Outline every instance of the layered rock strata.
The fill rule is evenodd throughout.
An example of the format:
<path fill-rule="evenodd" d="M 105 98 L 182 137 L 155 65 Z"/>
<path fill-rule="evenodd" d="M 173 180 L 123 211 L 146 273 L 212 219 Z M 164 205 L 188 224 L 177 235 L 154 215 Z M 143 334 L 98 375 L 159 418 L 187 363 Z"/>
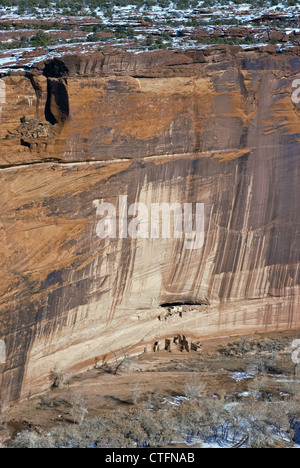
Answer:
<path fill-rule="evenodd" d="M 154 343 L 171 336 L 184 335 L 195 341 L 206 338 L 296 328 L 300 328 L 299 251 L 300 106 L 292 100 L 293 84 L 300 76 L 300 56 L 297 48 L 278 54 L 273 49 L 245 51 L 238 47 L 218 47 L 201 51 L 130 54 L 65 56 L 40 63 L 23 73 L 19 72 L 2 77 L 0 180 L 1 223 L 0 228 L 0 337 L 5 356 L 0 364 L 1 396 L 8 403 L 45 390 L 51 383 L 51 373 L 55 368 L 79 371 L 109 358 L 112 354 L 126 348 L 132 353 L 142 352 Z M 152 203 L 198 203 L 204 206 L 204 238 L 200 248 L 193 250 L 185 248 L 185 238 L 133 238 L 129 236 L 101 239 L 97 235 L 98 207 L 104 202 L 113 204 L 119 217 L 120 196 L 127 197 L 128 205 L 139 202 L 150 208 Z M 191 312 L 160 319 L 166 305 L 197 305 Z"/>

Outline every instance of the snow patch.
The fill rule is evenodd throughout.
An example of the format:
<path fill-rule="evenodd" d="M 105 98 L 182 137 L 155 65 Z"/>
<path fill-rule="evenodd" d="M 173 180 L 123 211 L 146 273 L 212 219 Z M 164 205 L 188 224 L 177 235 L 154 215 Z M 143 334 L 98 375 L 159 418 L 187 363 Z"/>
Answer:
<path fill-rule="evenodd" d="M 251 373 L 246 371 L 244 372 L 235 372 L 235 373 L 231 375 L 231 378 L 238 382 L 246 380 L 253 379 L 255 376 Z"/>

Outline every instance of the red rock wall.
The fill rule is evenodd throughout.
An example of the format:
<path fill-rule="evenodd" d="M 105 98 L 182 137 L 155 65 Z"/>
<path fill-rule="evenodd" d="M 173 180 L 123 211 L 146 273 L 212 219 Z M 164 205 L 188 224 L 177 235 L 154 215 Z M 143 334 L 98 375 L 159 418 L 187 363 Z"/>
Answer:
<path fill-rule="evenodd" d="M 300 108 L 292 100 L 292 82 L 299 76 L 300 62 L 297 50 L 281 54 L 243 51 L 228 47 L 197 53 L 163 53 L 65 58 L 41 64 L 29 73 L 4 77 L 6 98 L 2 105 L 0 171 L 1 182 L 0 271 L 0 337 L 6 344 L 6 364 L 0 364 L 1 392 L 6 401 L 14 401 L 45 389 L 50 385 L 50 374 L 55 367 L 80 370 L 93 365 L 111 352 L 125 347 L 139 353 L 150 343 L 177 333 L 197 338 L 296 328 L 300 327 L 299 264 L 299 190 Z M 145 203 L 203 203 L 205 208 L 204 246 L 197 250 L 186 250 L 182 239 L 98 239 L 96 232 L 98 218 L 95 212 L 101 200 L 117 205 L 119 195 L 127 195 L 129 204 L 138 201 Z M 207 304 L 195 312 L 161 322 L 158 318 L 163 303 Z"/>

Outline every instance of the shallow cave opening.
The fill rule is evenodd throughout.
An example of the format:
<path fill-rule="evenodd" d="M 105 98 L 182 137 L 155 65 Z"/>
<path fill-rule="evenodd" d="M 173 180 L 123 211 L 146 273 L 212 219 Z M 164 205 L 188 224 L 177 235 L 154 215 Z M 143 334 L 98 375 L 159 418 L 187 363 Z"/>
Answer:
<path fill-rule="evenodd" d="M 160 307 L 165 308 L 175 307 L 186 306 L 194 306 L 198 305 L 199 306 L 203 305 L 207 305 L 207 304 L 203 302 L 189 301 L 179 301 L 175 302 L 170 302 L 162 303 L 160 306 Z"/>
<path fill-rule="evenodd" d="M 45 109 L 45 117 L 48 122 L 52 125 L 56 125 L 58 123 L 64 123 L 69 117 L 70 112 L 69 103 L 69 98 L 67 88 L 67 84 L 66 80 L 62 79 L 47 79 L 47 99 Z"/>
<path fill-rule="evenodd" d="M 56 58 L 55 58 L 50 61 L 46 63 L 43 72 L 44 76 L 48 78 L 55 78 L 68 77 L 69 75 L 69 70 L 68 68 L 63 61 Z"/>

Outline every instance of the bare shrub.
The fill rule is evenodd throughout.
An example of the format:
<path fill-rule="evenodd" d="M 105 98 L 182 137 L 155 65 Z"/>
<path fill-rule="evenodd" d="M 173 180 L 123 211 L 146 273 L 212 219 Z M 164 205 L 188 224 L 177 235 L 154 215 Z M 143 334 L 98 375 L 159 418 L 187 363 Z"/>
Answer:
<path fill-rule="evenodd" d="M 142 447 L 165 447 L 175 440 L 193 443 L 196 436 L 198 445 L 201 441 L 210 442 L 215 441 L 228 443 L 234 445 L 241 442 L 249 447 L 276 447 L 285 446 L 292 441 L 294 433 L 293 424 L 299 417 L 299 406 L 297 402 L 274 401 L 270 402 L 249 400 L 231 405 L 211 397 L 205 396 L 191 403 L 183 402 L 178 408 L 173 408 L 163 405 L 159 411 L 151 410 L 141 406 L 124 410 L 117 410 L 92 420 L 84 421 L 79 424 L 61 426 L 53 429 L 50 435 L 39 435 L 34 432 L 24 432 L 15 439 L 12 446 L 18 448 L 68 447 L 76 448 L 101 447 L 123 448 Z M 82 407 L 81 397 L 76 397 L 75 406 Z"/>
<path fill-rule="evenodd" d="M 43 409 L 44 408 L 55 408 L 60 406 L 60 401 L 55 398 L 54 399 L 49 397 L 48 395 L 45 395 L 41 397 L 41 400 L 39 404 L 39 408 Z"/>
<path fill-rule="evenodd" d="M 115 374 L 116 376 L 119 371 L 128 369 L 130 360 L 130 351 L 124 348 L 122 350 L 122 354 L 123 355 L 119 356 L 114 352 L 115 362 L 113 372 L 114 376 Z"/>
<path fill-rule="evenodd" d="M 163 399 L 162 394 L 161 396 L 158 389 L 154 389 L 151 393 L 150 391 L 148 395 L 148 400 L 147 409 L 150 410 L 158 411 L 158 410 L 162 409 L 163 405 L 162 403 Z"/>
<path fill-rule="evenodd" d="M 249 353 L 254 353 L 257 355 L 261 355 L 263 352 L 265 355 L 270 354 L 276 356 L 285 349 L 285 345 L 284 341 L 278 339 L 270 338 L 262 338 L 258 340 L 254 340 L 247 336 L 244 336 L 239 339 L 224 346 L 219 348 L 219 353 L 225 356 L 240 357 L 245 357 Z"/>
<path fill-rule="evenodd" d="M 237 356 L 244 356 L 252 350 L 251 345 L 249 342 L 249 338 L 247 337 L 243 337 L 235 342 L 229 343 L 225 346 L 219 348 L 219 352 L 221 355 L 228 356 L 236 357 Z"/>
<path fill-rule="evenodd" d="M 182 404 L 174 414 L 176 418 L 176 422 L 175 426 L 181 437 L 189 443 L 193 443 L 193 439 L 197 437 L 206 442 L 215 440 L 229 443 L 233 445 L 241 441 L 251 447 L 259 448 L 276 447 L 283 446 L 293 439 L 293 421 L 297 421 L 297 408 L 299 405 L 293 405 L 289 402 L 275 401 L 256 401 L 250 400 L 246 402 L 235 403 L 233 406 L 222 402 L 213 398 L 206 396 L 191 404 Z"/>
<path fill-rule="evenodd" d="M 210 437 L 217 438 L 218 428 L 224 424 L 224 405 L 218 400 L 213 399 L 210 397 L 202 397 L 196 404 L 196 400 L 191 404 L 182 404 L 176 413 L 177 421 L 177 425 L 180 435 L 189 442 L 192 442 L 194 437 L 201 437 L 202 440 L 207 441 Z"/>
<path fill-rule="evenodd" d="M 122 370 L 128 370 L 130 366 L 131 362 L 130 356 L 130 352 L 128 349 L 124 348 L 122 349 L 122 353 L 123 354 L 119 355 L 115 352 L 112 353 L 114 357 L 114 361 L 110 363 L 110 362 L 107 361 L 107 356 L 104 357 L 103 362 L 101 367 L 100 367 L 103 372 L 108 373 L 115 375 L 116 375 Z"/>
<path fill-rule="evenodd" d="M 157 412 L 139 408 L 126 411 L 115 410 L 109 417 L 105 416 L 87 421 L 80 425 L 64 426 L 53 429 L 51 436 L 55 447 L 70 447 L 74 448 L 101 447 L 127 448 L 140 447 L 160 447 L 168 445 L 174 439 L 175 435 L 173 428 L 175 424 L 172 420 L 172 412 L 168 410 Z"/>
<path fill-rule="evenodd" d="M 137 405 L 139 402 L 141 398 L 142 394 L 142 390 L 139 383 L 137 381 L 132 389 L 131 393 L 132 403 L 135 405 Z"/>
<path fill-rule="evenodd" d="M 248 445 L 253 448 L 265 448 L 277 446 L 287 443 L 287 434 L 291 431 L 289 416 L 286 410 L 283 402 L 255 402 L 257 403 L 242 404 L 239 409 L 243 419 L 242 431 L 247 435 Z"/>
<path fill-rule="evenodd" d="M 172 409 L 168 408 L 157 412 L 149 411 L 145 409 L 139 411 L 136 416 L 139 424 L 141 428 L 145 434 L 145 439 L 141 445 L 146 445 L 150 447 L 162 447 L 170 444 L 173 439 L 174 441 L 175 433 L 175 424 L 174 413 Z"/>
<path fill-rule="evenodd" d="M 267 377 L 268 376 L 263 375 L 261 376 L 249 381 L 248 385 L 248 389 L 251 397 L 254 401 L 261 400 L 266 400 L 268 396 L 269 392 L 269 381 Z"/>
<path fill-rule="evenodd" d="M 279 368 L 278 357 L 276 353 L 272 353 L 267 355 L 261 354 L 258 353 L 253 359 L 251 365 L 252 372 L 259 375 L 276 374 L 276 373 L 280 374 L 281 373 L 281 369 Z"/>
<path fill-rule="evenodd" d="M 71 374 L 66 371 L 60 369 L 56 367 L 55 367 L 51 373 L 52 388 L 62 389 L 63 388 L 69 384 L 71 378 Z"/>
<path fill-rule="evenodd" d="M 71 405 L 70 413 L 75 423 L 79 424 L 79 425 L 83 424 L 85 418 L 88 413 L 88 410 L 87 410 L 85 401 L 80 392 L 78 392 L 71 395 L 70 403 Z"/>
<path fill-rule="evenodd" d="M 35 432 L 23 431 L 25 432 L 20 433 L 14 440 L 11 445 L 12 448 L 18 448 L 20 449 L 27 448 L 31 449 L 36 448 L 52 448 L 53 446 L 53 441 L 51 437 L 49 436 L 41 436 Z"/>
<path fill-rule="evenodd" d="M 196 400 L 200 398 L 205 394 L 206 384 L 207 383 L 201 382 L 201 380 L 195 375 L 189 378 L 186 382 L 184 388 L 184 393 L 187 399 L 191 401 L 192 401 Z"/>
<path fill-rule="evenodd" d="M 1 415 L 5 412 L 8 407 L 5 403 L 4 397 L 3 399 L 2 397 L 0 400 L 0 415 Z"/>
<path fill-rule="evenodd" d="M 284 386 L 285 391 L 289 394 L 290 399 L 295 401 L 299 401 L 300 397 L 300 393 L 299 382 L 297 381 L 289 381 L 291 382 L 286 382 L 286 384 Z"/>

